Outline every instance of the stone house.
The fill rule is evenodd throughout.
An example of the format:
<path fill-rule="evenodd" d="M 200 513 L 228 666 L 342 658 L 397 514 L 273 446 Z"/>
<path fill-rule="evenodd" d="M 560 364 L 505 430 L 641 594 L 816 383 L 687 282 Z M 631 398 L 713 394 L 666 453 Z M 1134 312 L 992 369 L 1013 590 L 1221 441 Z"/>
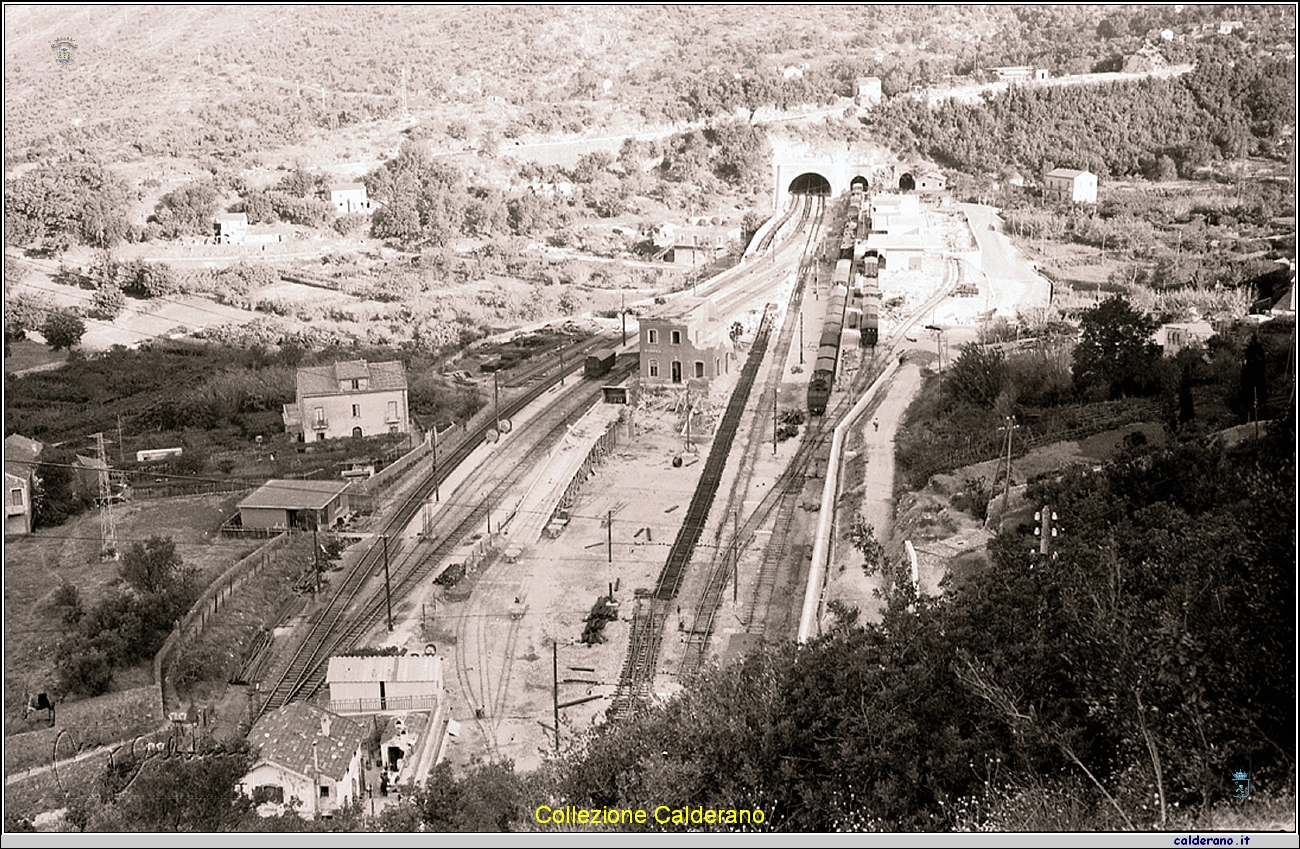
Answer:
<path fill-rule="evenodd" d="M 407 379 L 402 361 L 370 363 L 364 360 L 338 362 L 329 366 L 298 368 L 296 379 L 296 403 L 284 405 L 282 416 L 287 431 L 299 442 L 306 442 L 306 432 L 314 433 L 313 441 L 335 438 L 371 436 L 386 433 L 410 433 L 411 429 Z"/>

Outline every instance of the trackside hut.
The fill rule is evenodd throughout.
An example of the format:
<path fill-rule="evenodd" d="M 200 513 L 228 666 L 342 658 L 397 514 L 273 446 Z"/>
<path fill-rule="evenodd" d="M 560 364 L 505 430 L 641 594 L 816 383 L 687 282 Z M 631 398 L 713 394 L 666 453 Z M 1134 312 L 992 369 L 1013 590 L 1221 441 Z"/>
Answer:
<path fill-rule="evenodd" d="M 271 480 L 239 502 L 240 520 L 243 528 L 279 529 L 283 528 L 309 530 L 330 528 L 350 512 L 347 490 L 350 482 L 334 480 Z"/>
<path fill-rule="evenodd" d="M 250 732 L 248 740 L 258 751 L 258 758 L 240 783 L 241 793 L 252 798 L 264 816 L 282 812 L 291 800 L 296 799 L 301 803 L 296 809 L 299 816 L 327 815 L 361 797 L 363 790 L 362 760 L 366 729 L 359 723 L 302 702 L 290 704 L 259 719 Z"/>
<path fill-rule="evenodd" d="M 330 657 L 327 673 L 331 710 L 347 715 L 397 711 L 437 711 L 443 687 L 442 660 L 435 656 L 409 656 Z"/>

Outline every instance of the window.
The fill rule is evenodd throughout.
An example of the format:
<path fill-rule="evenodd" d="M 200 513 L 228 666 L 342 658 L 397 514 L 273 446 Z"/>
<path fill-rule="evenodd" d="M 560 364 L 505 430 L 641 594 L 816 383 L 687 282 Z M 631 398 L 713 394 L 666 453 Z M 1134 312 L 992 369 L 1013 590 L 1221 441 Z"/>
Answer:
<path fill-rule="evenodd" d="M 317 435 L 317 441 L 322 441 L 326 438 L 324 432 L 318 432 Z"/>
<path fill-rule="evenodd" d="M 358 390 L 360 387 L 360 382 L 358 378 L 352 378 L 351 381 L 351 388 L 354 390 Z"/>
<path fill-rule="evenodd" d="M 705 375 L 705 363 L 702 361 L 695 361 L 695 378 L 703 378 Z"/>
<path fill-rule="evenodd" d="M 314 410 L 314 418 L 317 426 L 324 426 L 326 422 L 325 415 L 323 407 L 316 407 Z"/>
<path fill-rule="evenodd" d="M 659 366 L 657 360 L 651 359 L 648 363 L 648 377 L 655 378 L 659 377 Z"/>
<path fill-rule="evenodd" d="M 671 344 L 676 345 L 681 345 L 681 332 L 676 330 L 671 331 Z"/>
<path fill-rule="evenodd" d="M 394 422 L 398 421 L 397 405 L 397 401 L 387 401 L 387 409 L 386 422 Z"/>
<path fill-rule="evenodd" d="M 23 491 L 21 487 L 10 489 L 10 505 L 20 507 L 24 505 L 23 496 Z"/>
<path fill-rule="evenodd" d="M 330 794 L 330 789 L 328 785 L 320 785 L 320 794 L 321 798 L 329 798 Z"/>
<path fill-rule="evenodd" d="M 658 344 L 658 334 L 656 329 L 650 329 L 647 331 L 648 337 L 648 344 Z"/>
<path fill-rule="evenodd" d="M 351 405 L 352 413 L 352 417 L 360 417 L 360 408 L 358 404 Z"/>

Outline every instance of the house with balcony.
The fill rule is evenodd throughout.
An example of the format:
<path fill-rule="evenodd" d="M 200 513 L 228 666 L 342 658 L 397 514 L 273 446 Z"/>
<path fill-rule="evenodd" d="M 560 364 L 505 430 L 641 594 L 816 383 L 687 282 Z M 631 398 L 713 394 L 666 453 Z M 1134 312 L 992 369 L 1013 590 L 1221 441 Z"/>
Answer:
<path fill-rule="evenodd" d="M 643 383 L 650 385 L 681 385 L 692 379 L 712 379 L 729 372 L 736 355 L 725 323 L 715 317 L 712 303 L 702 298 L 682 298 L 641 319 L 640 324 L 640 376 Z"/>
<path fill-rule="evenodd" d="M 336 438 L 371 436 L 386 433 L 411 433 L 407 380 L 403 364 L 399 361 L 373 363 L 357 360 L 338 362 L 332 365 L 299 368 L 296 377 L 296 403 L 284 405 L 282 417 L 287 431 L 299 442 L 314 441 Z"/>
<path fill-rule="evenodd" d="M 329 816 L 349 803 L 360 800 L 364 792 L 363 760 L 366 729 L 362 724 L 302 702 L 295 702 L 261 717 L 250 731 L 248 740 L 259 753 L 253 767 L 240 782 L 240 792 L 252 799 L 263 816 L 275 815 L 290 809 L 289 802 L 297 800 L 296 812 L 302 817 Z"/>

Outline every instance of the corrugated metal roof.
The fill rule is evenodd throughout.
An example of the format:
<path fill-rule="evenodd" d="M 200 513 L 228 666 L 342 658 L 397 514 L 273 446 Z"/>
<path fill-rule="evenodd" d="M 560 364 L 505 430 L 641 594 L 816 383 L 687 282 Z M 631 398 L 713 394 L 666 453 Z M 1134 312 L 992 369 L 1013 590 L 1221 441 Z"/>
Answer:
<path fill-rule="evenodd" d="M 331 657 L 327 671 L 327 683 L 388 682 L 435 682 L 441 679 L 441 659 L 432 655 L 407 656 Z"/>
<path fill-rule="evenodd" d="M 297 509 L 324 509 L 332 500 L 346 489 L 350 482 L 334 480 L 271 480 L 238 503 L 238 508 Z"/>
<path fill-rule="evenodd" d="M 368 363 L 364 360 L 338 362 L 330 366 L 302 367 L 297 370 L 296 386 L 298 399 L 311 396 L 352 394 L 358 392 L 401 390 L 407 388 L 407 381 L 403 364 L 399 361 Z M 363 389 L 340 389 L 339 381 L 367 378 L 367 387 Z"/>
<path fill-rule="evenodd" d="M 264 761 L 314 780 L 318 775 L 338 781 L 344 777 L 365 736 L 365 729 L 358 723 L 303 702 L 290 704 L 262 717 L 253 727 L 248 738 L 252 745 L 261 748 L 259 762 Z"/>

